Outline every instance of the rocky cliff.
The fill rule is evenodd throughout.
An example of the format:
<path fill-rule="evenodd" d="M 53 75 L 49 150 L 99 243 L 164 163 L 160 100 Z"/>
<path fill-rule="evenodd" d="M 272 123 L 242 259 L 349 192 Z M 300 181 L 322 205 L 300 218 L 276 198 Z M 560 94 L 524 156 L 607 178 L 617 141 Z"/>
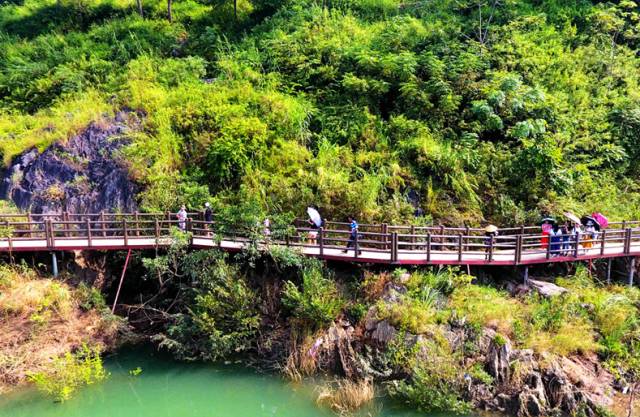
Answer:
<path fill-rule="evenodd" d="M 74 213 L 82 213 L 106 211 L 133 211 L 137 210 L 136 195 L 139 187 L 129 179 L 128 171 L 118 156 L 118 151 L 128 143 L 127 135 L 132 129 L 132 118 L 125 113 L 120 113 L 113 119 L 92 123 L 84 130 L 64 143 L 53 144 L 41 153 L 34 148 L 15 158 L 11 165 L 3 171 L 0 186 L 0 198 L 12 200 L 18 208 L 36 213 L 57 213 L 63 211 Z"/>

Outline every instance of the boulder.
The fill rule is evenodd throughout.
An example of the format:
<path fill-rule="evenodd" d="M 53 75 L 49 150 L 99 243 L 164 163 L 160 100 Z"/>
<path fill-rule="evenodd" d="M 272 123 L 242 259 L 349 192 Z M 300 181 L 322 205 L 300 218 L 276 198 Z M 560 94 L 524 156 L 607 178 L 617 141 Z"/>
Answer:
<path fill-rule="evenodd" d="M 530 279 L 529 278 L 528 282 L 531 288 L 544 297 L 549 298 L 561 295 L 567 292 L 568 290 L 553 283 L 542 281 Z"/>
<path fill-rule="evenodd" d="M 510 341 L 505 337 L 501 337 L 499 338 L 494 336 L 490 343 L 486 358 L 485 367 L 488 373 L 493 376 L 497 384 L 508 384 L 510 380 L 510 359 L 512 350 Z"/>
<path fill-rule="evenodd" d="M 129 143 L 126 136 L 136 122 L 133 114 L 125 113 L 117 115 L 117 118 L 90 124 L 85 130 L 63 143 L 55 143 L 41 153 L 35 148 L 26 151 L 14 159 L 11 165 L 3 171 L 0 183 L 0 198 L 12 200 L 18 208 L 36 213 L 58 213 L 65 211 L 72 213 L 81 213 L 107 211 L 133 212 L 137 209 L 136 196 L 139 190 L 138 186 L 130 180 L 128 171 L 124 163 L 119 159 L 118 153 L 123 146 Z"/>

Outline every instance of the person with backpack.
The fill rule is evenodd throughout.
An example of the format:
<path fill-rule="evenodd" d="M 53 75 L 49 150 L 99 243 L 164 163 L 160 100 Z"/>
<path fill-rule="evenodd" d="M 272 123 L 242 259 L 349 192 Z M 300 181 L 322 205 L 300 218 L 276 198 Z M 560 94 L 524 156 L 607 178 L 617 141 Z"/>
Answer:
<path fill-rule="evenodd" d="M 355 246 L 356 240 L 358 237 L 358 227 L 359 227 L 357 222 L 354 218 L 350 216 L 348 219 L 350 224 L 350 233 L 349 238 L 346 249 L 343 250 L 343 253 L 347 253 L 350 247 L 354 247 L 354 251 L 355 250 Z M 358 254 L 361 254 L 362 251 L 358 250 Z"/>

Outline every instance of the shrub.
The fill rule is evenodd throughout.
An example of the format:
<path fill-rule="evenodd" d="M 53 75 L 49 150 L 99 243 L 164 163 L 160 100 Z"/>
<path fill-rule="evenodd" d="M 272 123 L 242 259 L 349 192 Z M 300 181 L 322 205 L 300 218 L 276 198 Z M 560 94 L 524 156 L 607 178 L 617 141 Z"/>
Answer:
<path fill-rule="evenodd" d="M 260 317 L 258 309 L 259 301 L 258 295 L 250 287 L 237 268 L 229 264 L 216 251 L 203 251 L 185 255 L 181 262 L 181 267 L 185 274 L 192 277 L 192 282 L 196 284 L 194 298 L 190 300 L 188 312 L 176 315 L 175 320 L 169 327 L 166 334 L 157 335 L 153 340 L 160 342 L 160 346 L 171 351 L 180 358 L 188 360 L 207 360 L 214 361 L 250 349 L 260 323 Z"/>
<path fill-rule="evenodd" d="M 448 345 L 431 340 L 420 345 L 420 359 L 414 368 L 409 382 L 401 381 L 391 386 L 390 393 L 393 397 L 424 412 L 440 411 L 460 413 L 464 413 L 470 411 L 470 405 L 462 399 L 464 385 L 461 369 L 457 363 Z"/>
<path fill-rule="evenodd" d="M 76 290 L 75 295 L 79 303 L 80 308 L 86 311 L 93 309 L 103 310 L 107 307 L 106 302 L 102 294 L 99 289 L 88 285 L 81 281 Z"/>
<path fill-rule="evenodd" d="M 53 359 L 51 363 L 42 370 L 29 375 L 29 380 L 36 384 L 39 389 L 52 397 L 57 401 L 61 402 L 69 399 L 77 389 L 84 385 L 89 385 L 105 379 L 109 374 L 104 370 L 99 348 L 90 348 L 83 344 L 81 349 L 75 353 L 67 353 L 60 357 Z"/>
<path fill-rule="evenodd" d="M 320 327 L 333 321 L 341 311 L 345 304 L 344 300 L 338 291 L 335 282 L 331 279 L 323 276 L 323 271 L 318 267 L 310 267 L 303 270 L 302 284 L 301 289 L 292 282 L 288 280 L 285 284 L 282 295 L 282 299 L 283 305 L 289 309 L 295 318 L 308 325 L 314 328 Z"/>

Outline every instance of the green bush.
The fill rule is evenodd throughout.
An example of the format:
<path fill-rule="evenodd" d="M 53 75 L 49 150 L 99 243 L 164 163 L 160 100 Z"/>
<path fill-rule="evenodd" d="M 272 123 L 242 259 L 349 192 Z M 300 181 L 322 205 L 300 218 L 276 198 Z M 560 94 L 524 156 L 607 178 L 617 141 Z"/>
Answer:
<path fill-rule="evenodd" d="M 340 294 L 333 280 L 324 276 L 322 268 L 316 267 L 311 267 L 303 269 L 301 289 L 291 281 L 286 281 L 282 294 L 282 302 L 284 306 L 290 310 L 294 318 L 303 324 L 315 328 L 321 327 L 330 323 L 335 320 L 345 305 L 345 301 Z"/>
<path fill-rule="evenodd" d="M 177 357 L 187 360 L 203 360 L 214 361 L 246 351 L 252 347 L 260 323 L 259 304 L 259 297 L 242 275 L 237 267 L 227 263 L 226 258 L 216 251 L 200 251 L 184 255 L 179 261 L 180 271 L 191 278 L 191 282 L 194 287 L 193 298 L 184 299 L 188 307 L 187 312 L 177 314 L 165 333 L 157 335 L 153 338 L 160 346 L 173 352 Z"/>
<path fill-rule="evenodd" d="M 60 357 L 53 359 L 51 363 L 43 370 L 33 373 L 29 375 L 29 380 L 35 384 L 40 390 L 51 396 L 57 401 L 67 401 L 82 385 L 89 385 L 103 380 L 108 377 L 108 373 L 104 370 L 99 349 L 90 347 L 83 345 L 81 349 L 74 353 L 67 353 Z"/>
<path fill-rule="evenodd" d="M 390 387 L 391 396 L 403 402 L 424 412 L 442 411 L 447 412 L 464 413 L 470 411 L 470 405 L 462 399 L 464 384 L 462 370 L 456 361 L 446 342 L 428 341 L 420 345 L 420 359 L 412 370 L 410 381 L 400 381 Z"/>

